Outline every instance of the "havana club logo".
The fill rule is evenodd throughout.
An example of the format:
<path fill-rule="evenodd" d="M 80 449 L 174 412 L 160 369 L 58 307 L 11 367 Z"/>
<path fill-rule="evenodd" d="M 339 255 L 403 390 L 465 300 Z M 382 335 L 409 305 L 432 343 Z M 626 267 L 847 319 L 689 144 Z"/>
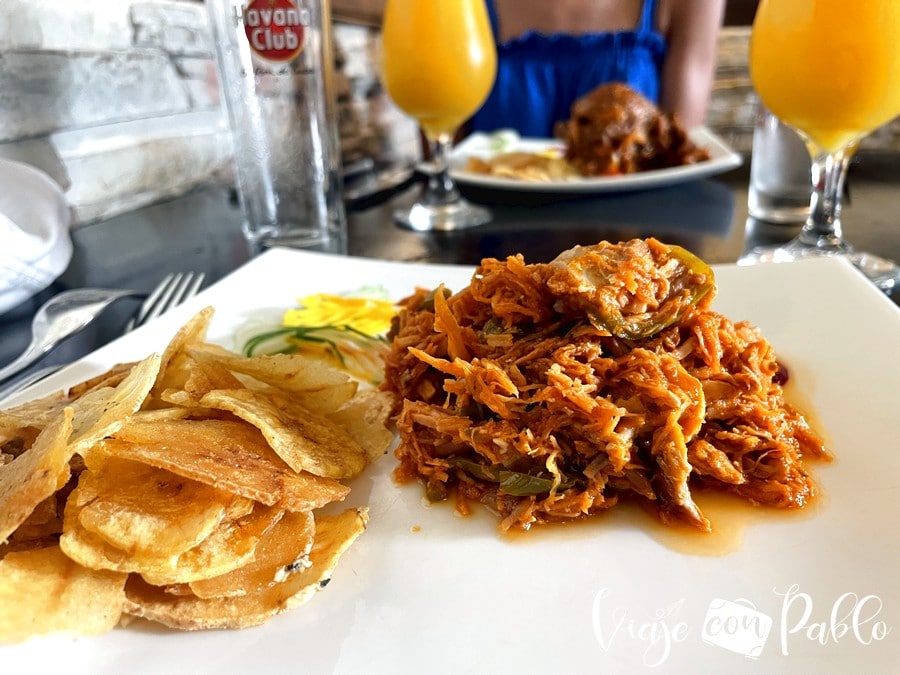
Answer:
<path fill-rule="evenodd" d="M 292 60 L 303 50 L 306 34 L 306 27 L 309 23 L 308 10 L 300 8 L 295 0 L 252 0 L 243 9 L 243 25 L 250 45 L 255 54 L 269 62 L 285 63 Z"/>

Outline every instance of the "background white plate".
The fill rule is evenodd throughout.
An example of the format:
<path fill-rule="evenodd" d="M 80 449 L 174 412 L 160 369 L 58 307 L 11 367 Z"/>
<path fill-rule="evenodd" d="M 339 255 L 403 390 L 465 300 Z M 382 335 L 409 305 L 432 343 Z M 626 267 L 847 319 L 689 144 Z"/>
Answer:
<path fill-rule="evenodd" d="M 519 138 L 506 143 L 498 151 L 497 143 L 493 141 L 495 135 L 473 134 L 465 139 L 451 151 L 451 175 L 458 183 L 480 187 L 528 192 L 573 193 L 597 193 L 635 190 L 667 186 L 714 175 L 740 166 L 742 158 L 714 133 L 705 127 L 697 127 L 688 134 L 698 146 L 708 149 L 711 155 L 711 159 L 689 165 L 616 176 L 589 177 L 543 182 L 521 180 L 476 173 L 464 169 L 470 156 L 475 156 L 486 160 L 501 152 L 515 152 L 538 153 L 551 149 L 564 147 L 560 140 L 552 139 Z"/>
<path fill-rule="evenodd" d="M 370 528 L 342 558 L 330 584 L 308 604 L 261 627 L 233 632 L 176 633 L 139 622 L 102 636 L 76 639 L 57 636 L 1 648 L 3 672 L 95 673 L 558 673 L 849 673 L 895 673 L 900 644 L 900 542 L 896 527 L 900 488 L 900 418 L 896 411 L 900 374 L 896 359 L 900 311 L 847 265 L 828 259 L 769 266 L 716 268 L 720 291 L 713 307 L 734 319 L 748 319 L 759 325 L 792 370 L 791 396 L 812 416 L 836 455 L 834 463 L 812 465 L 825 497 L 810 514 L 797 518 L 774 516 L 749 524 L 739 545 L 718 557 L 680 551 L 648 517 L 602 517 L 570 528 L 556 527 L 508 539 L 495 533 L 496 520 L 480 511 L 468 520 L 455 516 L 449 506 L 426 507 L 418 484 L 397 487 L 388 476 L 396 461 L 387 455 L 355 482 L 348 502 L 370 504 Z M 296 298 L 315 291 L 349 292 L 364 285 L 383 284 L 394 298 L 405 296 L 415 285 L 461 287 L 469 281 L 470 268 L 405 264 L 277 250 L 266 253 L 164 317 L 108 345 L 31 393 L 36 395 L 162 348 L 183 320 L 207 303 L 218 308 L 209 336 L 231 348 L 234 332 L 260 312 L 294 305 Z M 883 625 L 890 631 L 882 641 L 870 639 Z M 772 621 L 765 640 L 754 631 Z M 764 644 L 758 659 L 743 655 Z"/>

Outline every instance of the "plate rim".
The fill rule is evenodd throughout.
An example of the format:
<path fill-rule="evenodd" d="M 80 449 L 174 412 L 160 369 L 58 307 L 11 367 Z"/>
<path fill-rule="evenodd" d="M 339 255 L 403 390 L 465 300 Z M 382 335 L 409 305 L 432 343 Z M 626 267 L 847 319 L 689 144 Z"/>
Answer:
<path fill-rule="evenodd" d="M 669 186 L 688 181 L 715 175 L 740 167 L 744 161 L 743 156 L 731 148 L 725 140 L 706 126 L 701 125 L 689 130 L 688 135 L 697 145 L 709 149 L 712 155 L 711 159 L 687 165 L 657 169 L 618 176 L 580 177 L 562 181 L 529 181 L 474 173 L 461 168 L 463 162 L 471 156 L 486 158 L 499 153 L 488 151 L 477 151 L 478 145 L 486 142 L 491 134 L 472 134 L 450 151 L 450 175 L 460 185 L 516 192 L 529 192 L 569 194 L 620 192 Z M 544 138 L 519 137 L 500 152 L 510 152 L 523 145 L 549 148 L 562 145 L 558 139 Z M 419 167 L 422 172 L 433 173 L 433 165 L 425 163 Z"/>

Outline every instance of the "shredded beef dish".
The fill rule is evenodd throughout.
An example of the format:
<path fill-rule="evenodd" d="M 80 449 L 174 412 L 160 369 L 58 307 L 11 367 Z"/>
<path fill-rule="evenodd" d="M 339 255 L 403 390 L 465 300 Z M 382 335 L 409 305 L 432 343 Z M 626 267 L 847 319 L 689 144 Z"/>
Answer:
<path fill-rule="evenodd" d="M 799 412 L 784 401 L 784 373 L 769 342 L 749 322 L 734 322 L 710 309 L 716 290 L 712 269 L 686 250 L 650 239 L 573 248 L 546 264 L 527 264 L 522 256 L 483 260 L 467 287 L 453 293 L 444 288 L 420 289 L 404 300 L 391 332 L 383 387 L 400 395 L 396 418 L 399 436 L 397 481 L 421 480 L 431 501 L 455 497 L 458 511 L 469 513 L 471 503 L 482 503 L 501 516 L 500 530 L 527 530 L 534 524 L 569 521 L 597 514 L 625 500 L 638 502 L 654 511 L 664 523 L 687 522 L 706 532 L 712 527 L 693 499 L 692 490 L 706 489 L 733 493 L 755 504 L 787 509 L 805 506 L 817 492 L 804 464 L 805 457 L 830 458 L 823 443 Z"/>
<path fill-rule="evenodd" d="M 555 134 L 566 143 L 566 160 L 585 176 L 618 175 L 691 164 L 711 158 L 709 152 L 693 143 L 675 115 L 662 112 L 648 99 L 622 83 L 603 84 L 572 104 L 570 120 L 557 123 Z"/>

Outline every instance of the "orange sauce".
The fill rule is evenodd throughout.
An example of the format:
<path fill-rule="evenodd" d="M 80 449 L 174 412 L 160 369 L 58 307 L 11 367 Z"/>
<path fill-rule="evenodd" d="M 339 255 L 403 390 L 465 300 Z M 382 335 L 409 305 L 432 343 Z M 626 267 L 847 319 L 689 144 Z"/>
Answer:
<path fill-rule="evenodd" d="M 745 532 L 767 525 L 802 521 L 814 517 L 826 507 L 826 501 L 820 496 L 802 509 L 780 509 L 753 505 L 741 498 L 727 493 L 695 490 L 693 494 L 695 501 L 712 525 L 712 532 L 704 532 L 690 525 L 679 523 L 666 524 L 636 502 L 621 502 L 603 514 L 566 523 L 556 523 L 534 526 L 528 532 L 516 531 L 500 535 L 513 544 L 520 545 L 549 540 L 557 544 L 566 544 L 586 537 L 601 538 L 625 531 L 640 532 L 666 548 L 683 554 L 706 557 L 719 557 L 733 553 L 743 546 Z"/>
<path fill-rule="evenodd" d="M 461 518 L 467 521 L 467 526 L 479 531 L 486 527 L 496 530 L 497 536 L 515 545 L 526 545 L 536 542 L 551 542 L 555 544 L 567 544 L 581 539 L 610 537 L 621 532 L 640 532 L 666 548 L 683 554 L 706 557 L 726 556 L 742 548 L 745 534 L 751 530 L 769 525 L 800 522 L 816 517 L 827 507 L 827 498 L 820 492 L 813 501 L 802 508 L 784 509 L 755 505 L 736 495 L 707 489 L 693 489 L 692 494 L 695 501 L 712 526 L 712 532 L 705 532 L 685 523 L 664 523 L 653 513 L 634 501 L 622 501 L 603 513 L 574 521 L 536 525 L 527 531 L 512 530 L 502 534 L 499 530 L 499 517 L 480 504 L 471 502 L 469 515 L 461 515 L 455 508 L 455 496 L 451 495 L 445 502 L 432 503 L 423 497 L 422 502 L 424 507 L 444 512 L 435 517 Z M 410 489 L 422 487 L 409 485 Z"/>
<path fill-rule="evenodd" d="M 794 523 L 817 517 L 827 508 L 827 497 L 818 486 L 818 494 L 812 502 L 799 509 L 783 509 L 755 505 L 736 495 L 708 489 L 692 489 L 692 496 L 712 526 L 712 532 L 703 532 L 688 524 L 662 522 L 651 512 L 634 501 L 622 501 L 605 512 L 589 518 L 534 526 L 528 531 L 498 532 L 498 536 L 515 545 L 527 545 L 533 542 L 550 541 L 563 544 L 588 537 L 597 538 L 624 531 L 641 532 L 666 548 L 683 554 L 707 557 L 725 556 L 738 550 L 743 546 L 745 534 L 751 530 L 773 524 Z M 809 398 L 802 393 L 814 388 L 815 374 L 789 367 L 790 377 L 784 386 L 785 400 L 803 414 L 809 424 L 823 439 L 830 450 L 830 445 Z M 447 509 L 448 516 L 464 518 L 475 529 L 485 525 L 498 529 L 500 518 L 479 503 L 470 503 L 470 514 L 462 516 L 455 509 L 455 495 L 451 494 L 445 502 L 433 503 L 422 497 L 422 505 L 438 510 Z M 815 477 L 815 469 L 824 465 L 823 461 L 808 458 L 804 461 Z M 410 489 L 422 489 L 421 485 L 409 485 Z"/>

